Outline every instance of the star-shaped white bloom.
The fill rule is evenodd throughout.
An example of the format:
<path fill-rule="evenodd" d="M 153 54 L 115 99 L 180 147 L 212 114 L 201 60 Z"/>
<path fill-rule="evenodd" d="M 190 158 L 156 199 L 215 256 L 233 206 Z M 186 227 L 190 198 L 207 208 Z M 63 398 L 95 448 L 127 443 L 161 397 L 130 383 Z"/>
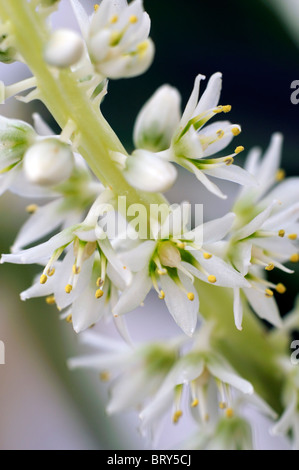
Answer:
<path fill-rule="evenodd" d="M 195 277 L 205 282 L 224 287 L 249 287 L 248 283 L 243 276 L 211 251 L 214 243 L 223 239 L 230 229 L 234 220 L 234 214 L 229 214 L 224 217 L 199 226 L 190 232 L 186 228 L 182 205 L 170 212 L 162 225 L 157 227 L 152 240 L 147 240 L 132 250 L 122 255 L 122 260 L 135 275 L 130 286 L 122 294 L 118 303 L 114 309 L 114 315 L 120 315 L 130 311 L 139 306 L 143 301 L 152 287 L 157 291 L 159 298 L 164 299 L 169 311 L 177 323 L 187 335 L 192 335 L 195 330 L 199 308 L 199 301 L 197 292 L 193 284 Z M 208 245 L 210 251 L 205 250 Z"/>

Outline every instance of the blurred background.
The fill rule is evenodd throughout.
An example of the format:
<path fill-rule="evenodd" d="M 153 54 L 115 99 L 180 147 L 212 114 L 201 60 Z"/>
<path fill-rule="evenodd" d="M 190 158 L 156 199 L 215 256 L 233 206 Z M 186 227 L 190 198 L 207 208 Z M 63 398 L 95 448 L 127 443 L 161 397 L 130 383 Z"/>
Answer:
<path fill-rule="evenodd" d="M 156 45 L 156 60 L 147 74 L 133 79 L 110 82 L 109 93 L 102 106 L 103 113 L 128 149 L 132 149 L 132 130 L 137 113 L 143 104 L 162 83 L 169 83 L 181 91 L 184 106 L 191 92 L 195 77 L 199 73 L 209 76 L 218 70 L 223 73 L 223 90 L 221 104 L 232 104 L 231 121 L 242 125 L 243 133 L 237 139 L 238 145 L 244 145 L 246 149 L 258 145 L 265 149 L 273 132 L 280 131 L 285 135 L 283 166 L 289 176 L 299 174 L 299 105 L 295 106 L 290 101 L 292 81 L 299 80 L 298 46 L 299 42 L 299 0 L 232 0 L 228 2 L 196 0 L 185 2 L 170 0 L 159 2 L 144 0 L 145 7 L 152 19 L 152 37 Z M 6 365 L 0 365 L 0 449 L 138 449 L 144 445 L 138 434 L 136 413 L 109 419 L 104 412 L 108 391 L 91 373 L 68 372 L 65 358 L 78 354 L 81 349 L 71 327 L 58 319 L 58 310 L 45 304 L 44 300 L 33 300 L 21 304 L 19 293 L 30 285 L 32 277 L 37 271 L 35 267 L 3 265 L 0 269 L 0 338 L 6 345 Z M 205 192 L 192 175 L 182 170 L 178 182 L 167 195 L 172 203 L 186 200 L 204 204 L 204 216 L 206 220 L 223 215 L 231 206 L 239 187 L 231 183 L 223 183 L 220 187 L 230 195 L 225 202 Z M 152 295 L 143 307 L 127 316 L 133 339 L 140 341 L 157 337 L 157 322 L 159 322 L 159 338 L 173 336 L 178 330 L 161 304 Z M 1 228 L 0 235 L 0 253 L 7 253 L 22 222 L 26 220 L 25 206 L 31 203 L 7 194 L 0 199 Z M 56 126 L 41 103 L 35 102 L 28 106 L 11 99 L 0 111 L 2 115 L 31 121 L 32 111 L 39 111 L 52 126 Z M 267 433 L 267 420 L 250 413 L 254 423 L 254 436 L 259 449 L 284 449 L 289 447 L 284 440 L 271 438 Z M 169 448 L 195 428 L 188 418 L 175 427 L 169 425 L 160 442 L 160 448 Z M 9 84 L 30 75 L 27 69 L 19 64 L 7 65 L 0 64 L 0 79 Z M 60 11 L 53 15 L 54 27 L 76 27 L 71 11 L 69 0 L 61 0 Z M 285 278 L 280 275 L 280 281 L 290 286 L 281 306 L 283 313 L 291 309 L 297 289 L 298 276 Z M 112 325 L 99 328 L 108 334 L 114 334 Z M 93 1 L 81 0 L 91 13 Z"/>

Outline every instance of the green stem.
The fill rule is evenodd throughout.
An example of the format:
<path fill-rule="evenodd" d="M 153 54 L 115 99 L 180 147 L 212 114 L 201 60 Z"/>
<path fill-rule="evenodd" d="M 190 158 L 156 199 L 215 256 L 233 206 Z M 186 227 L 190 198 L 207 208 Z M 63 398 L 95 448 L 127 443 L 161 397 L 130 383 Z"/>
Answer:
<path fill-rule="evenodd" d="M 49 34 L 42 20 L 27 0 L 0 0 L 0 16 L 3 21 L 9 23 L 18 50 L 36 78 L 40 98 L 63 129 L 70 120 L 75 124 L 80 136 L 79 150 L 97 177 L 106 184 L 112 187 L 116 194 L 126 196 L 128 204 L 140 203 L 146 206 L 166 202 L 161 195 L 144 193 L 136 190 L 127 183 L 122 174 L 110 157 L 109 150 L 126 153 L 119 140 L 98 109 L 93 107 L 83 88 L 79 86 L 75 76 L 70 69 L 59 71 L 47 66 L 43 59 L 43 47 L 48 38 Z M 215 321 L 216 326 L 215 345 L 240 373 L 244 377 L 251 381 L 257 392 L 277 411 L 281 411 L 280 398 L 283 378 L 274 363 L 276 353 L 261 325 L 250 312 L 246 313 L 243 332 L 235 330 L 231 295 L 227 289 L 216 288 L 199 282 L 197 286 L 201 301 L 200 311 L 204 318 Z"/>

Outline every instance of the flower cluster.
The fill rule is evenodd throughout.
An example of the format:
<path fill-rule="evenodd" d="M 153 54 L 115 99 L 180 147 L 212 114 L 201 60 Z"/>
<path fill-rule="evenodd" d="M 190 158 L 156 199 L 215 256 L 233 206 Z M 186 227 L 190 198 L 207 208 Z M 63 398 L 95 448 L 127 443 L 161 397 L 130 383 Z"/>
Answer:
<path fill-rule="evenodd" d="M 19 8 L 0 0 L 0 60 L 7 63 L 17 59 L 27 63 L 37 75 L 8 87 L 0 82 L 1 100 L 29 90 L 27 96 L 16 96 L 23 101 L 40 100 L 51 110 L 62 131 L 56 136 L 38 114 L 33 115 L 34 127 L 20 120 L 0 117 L 0 194 L 9 191 L 32 201 L 26 208 L 31 215 L 18 234 L 10 253 L 1 255 L 1 263 L 36 264 L 43 267 L 31 286 L 21 293 L 21 300 L 44 296 L 47 303 L 56 305 L 62 319 L 66 319 L 86 343 L 99 349 L 100 353 L 68 360 L 71 368 L 88 367 L 97 370 L 104 381 L 113 378 L 108 413 L 116 413 L 131 407 L 139 409 L 141 433 L 154 436 L 162 418 L 172 408 L 172 421 L 177 424 L 183 413 L 184 396 L 188 396 L 188 408 L 200 429 L 184 446 L 208 449 L 252 449 L 251 431 L 240 404 L 252 400 L 274 417 L 271 407 L 281 414 L 273 432 L 292 432 L 298 442 L 298 373 L 286 366 L 283 344 L 298 323 L 281 319 L 275 296 L 286 293 L 287 287 L 281 282 L 273 282 L 271 272 L 275 269 L 291 275 L 294 262 L 299 262 L 298 240 L 299 228 L 298 178 L 286 178 L 281 166 L 282 135 L 275 133 L 264 156 L 258 148 L 249 152 L 244 168 L 235 165 L 235 160 L 245 147 L 235 144 L 232 150 L 225 150 L 241 132 L 241 127 L 226 120 L 210 121 L 230 112 L 232 106 L 219 103 L 223 78 L 219 72 L 212 75 L 200 97 L 200 86 L 205 77 L 198 74 L 189 101 L 182 112 L 180 92 L 169 84 L 161 86 L 142 108 L 137 117 L 133 131 L 134 150 L 128 153 L 103 116 L 99 105 L 108 91 L 108 80 L 134 77 L 146 71 L 153 61 L 154 46 L 150 36 L 150 18 L 143 8 L 142 0 L 102 0 L 89 18 L 79 0 L 70 0 L 82 34 L 66 29 L 51 30 L 47 19 L 60 3 L 55 0 L 21 0 Z M 190 211 L 186 202 L 171 206 L 162 194 L 172 186 L 179 175 L 179 166 L 189 170 L 210 193 L 223 199 L 227 196 L 209 177 L 227 180 L 243 186 L 230 211 L 217 219 L 190 224 Z M 152 288 L 165 304 L 174 321 L 182 331 L 182 337 L 133 345 L 125 319 L 129 313 L 145 303 Z M 32 48 L 36 39 L 44 38 L 38 54 L 27 54 L 20 38 L 13 35 L 12 18 L 23 11 L 27 28 L 32 27 Z M 111 317 L 124 342 L 85 330 Z M 257 317 L 280 329 L 268 333 Z M 248 316 L 250 328 L 243 330 L 243 316 Z M 124 210 L 121 197 L 130 203 L 129 211 Z M 262 351 L 252 351 L 256 339 Z M 33 35 L 38 24 L 43 34 Z M 272 397 L 272 385 L 278 396 Z"/>

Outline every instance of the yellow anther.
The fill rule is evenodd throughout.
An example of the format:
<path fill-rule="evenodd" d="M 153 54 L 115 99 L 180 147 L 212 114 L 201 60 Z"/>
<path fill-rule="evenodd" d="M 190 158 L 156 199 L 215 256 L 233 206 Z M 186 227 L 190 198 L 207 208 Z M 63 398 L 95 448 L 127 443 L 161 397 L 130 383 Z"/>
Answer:
<path fill-rule="evenodd" d="M 228 166 L 232 165 L 234 162 L 234 158 L 232 157 L 226 157 L 224 160 L 225 164 Z"/>
<path fill-rule="evenodd" d="M 270 271 L 274 270 L 275 267 L 273 263 L 269 263 L 271 264 L 268 264 L 265 268 L 266 271 Z"/>
<path fill-rule="evenodd" d="M 266 297 L 270 297 L 269 298 L 273 297 L 274 294 L 272 290 L 267 288 L 265 291 L 265 292 Z"/>
<path fill-rule="evenodd" d="M 181 249 L 185 249 L 186 245 L 187 244 L 183 242 L 179 242 L 178 244 L 177 242 L 177 247 Z"/>
<path fill-rule="evenodd" d="M 113 24 L 117 22 L 118 20 L 118 16 L 117 15 L 113 15 L 110 19 L 110 23 Z"/>
<path fill-rule="evenodd" d="M 285 235 L 285 230 L 279 230 L 278 235 L 279 237 L 283 238 Z"/>
<path fill-rule="evenodd" d="M 106 382 L 110 380 L 110 373 L 108 371 L 104 371 L 100 373 L 99 376 L 101 381 Z"/>
<path fill-rule="evenodd" d="M 286 173 L 284 169 L 278 169 L 276 173 L 276 181 L 280 182 L 281 181 L 285 179 L 286 175 Z"/>
<path fill-rule="evenodd" d="M 227 408 L 227 404 L 224 402 L 219 402 L 219 407 L 222 411 L 223 410 Z"/>
<path fill-rule="evenodd" d="M 240 134 L 241 132 L 241 131 L 238 127 L 234 127 L 233 129 L 232 127 L 232 131 L 231 129 L 233 135 L 236 136 Z"/>
<path fill-rule="evenodd" d="M 162 300 L 165 298 L 165 293 L 162 289 L 160 292 L 159 298 Z"/>
<path fill-rule="evenodd" d="M 213 275 L 209 275 L 208 278 L 208 282 L 212 283 L 213 284 L 217 282 L 217 280 L 215 276 Z"/>
<path fill-rule="evenodd" d="M 296 253 L 292 255 L 291 254 L 290 261 L 294 263 L 298 263 L 299 261 L 299 254 Z"/>
<path fill-rule="evenodd" d="M 142 54 L 146 52 L 148 48 L 148 41 L 144 41 L 142 42 L 137 45 L 137 49 L 139 54 Z"/>
<path fill-rule="evenodd" d="M 191 301 L 193 301 L 195 297 L 194 294 L 195 293 L 189 292 L 187 295 L 188 299 Z"/>
<path fill-rule="evenodd" d="M 42 274 L 40 278 L 40 284 L 45 284 L 47 281 L 47 276 L 44 274 Z"/>
<path fill-rule="evenodd" d="M 55 274 L 55 269 L 56 268 L 52 267 L 48 269 L 47 274 L 50 278 L 51 277 Z"/>
<path fill-rule="evenodd" d="M 137 22 L 138 22 L 138 17 L 135 15 L 131 15 L 129 19 L 129 22 L 133 24 Z"/>
<path fill-rule="evenodd" d="M 192 403 L 191 404 L 192 409 L 193 408 L 197 406 L 198 406 L 199 401 L 197 400 L 199 399 L 194 399 Z"/>
<path fill-rule="evenodd" d="M 234 416 L 234 412 L 232 408 L 227 408 L 225 412 L 226 417 L 228 418 L 232 418 Z"/>
<path fill-rule="evenodd" d="M 94 7 L 94 11 L 97 11 L 99 7 L 99 4 L 95 4 Z"/>
<path fill-rule="evenodd" d="M 35 213 L 37 211 L 38 207 L 39 206 L 35 204 L 31 204 L 26 207 L 26 212 L 30 213 L 31 214 Z"/>
<path fill-rule="evenodd" d="M 123 266 L 123 269 L 126 270 L 128 268 L 125 266 Z"/>
<path fill-rule="evenodd" d="M 73 288 L 72 285 L 68 284 L 67 286 L 66 284 L 65 291 L 68 295 L 69 294 L 70 294 Z"/>
<path fill-rule="evenodd" d="M 205 258 L 207 260 L 212 258 L 212 255 L 209 253 L 208 254 L 207 252 L 203 253 L 204 260 Z"/>
<path fill-rule="evenodd" d="M 223 138 L 225 134 L 223 130 L 221 129 L 216 132 L 216 133 L 219 139 Z"/>
<path fill-rule="evenodd" d="M 70 313 L 66 318 L 66 322 L 68 323 L 72 323 L 72 316 Z"/>
<path fill-rule="evenodd" d="M 278 283 L 276 287 L 276 291 L 280 294 L 284 294 L 285 293 L 287 289 L 286 288 L 282 283 Z"/>
<path fill-rule="evenodd" d="M 80 273 L 81 269 L 81 268 L 80 266 L 76 266 L 75 263 L 72 268 L 73 274 L 78 275 Z"/>
<path fill-rule="evenodd" d="M 218 107 L 214 109 L 214 113 L 218 114 L 216 113 L 222 113 L 223 111 L 223 107 L 222 106 L 218 106 Z"/>
<path fill-rule="evenodd" d="M 235 153 L 238 154 L 244 151 L 246 149 L 242 146 L 238 146 L 235 150 Z"/>
<path fill-rule="evenodd" d="M 293 233 L 291 234 L 289 234 L 288 237 L 290 240 L 297 240 L 298 236 L 297 234 Z"/>
<path fill-rule="evenodd" d="M 55 304 L 55 297 L 53 296 L 47 296 L 45 300 L 48 305 L 52 305 Z"/>
<path fill-rule="evenodd" d="M 102 279 L 99 277 L 96 282 L 97 287 L 101 287 L 103 284 L 104 283 Z"/>
<path fill-rule="evenodd" d="M 95 294 L 95 296 L 97 299 L 101 298 L 104 294 L 103 290 L 99 289 L 98 289 Z"/>
<path fill-rule="evenodd" d="M 173 423 L 177 423 L 182 415 L 183 414 L 181 410 L 179 410 L 175 412 L 173 416 Z"/>
<path fill-rule="evenodd" d="M 232 108 L 231 105 L 225 105 L 227 106 L 223 106 L 222 109 L 224 113 L 226 113 L 230 112 Z"/>
<path fill-rule="evenodd" d="M 159 275 L 166 275 L 167 274 L 167 270 L 165 269 L 158 269 L 157 272 Z"/>

